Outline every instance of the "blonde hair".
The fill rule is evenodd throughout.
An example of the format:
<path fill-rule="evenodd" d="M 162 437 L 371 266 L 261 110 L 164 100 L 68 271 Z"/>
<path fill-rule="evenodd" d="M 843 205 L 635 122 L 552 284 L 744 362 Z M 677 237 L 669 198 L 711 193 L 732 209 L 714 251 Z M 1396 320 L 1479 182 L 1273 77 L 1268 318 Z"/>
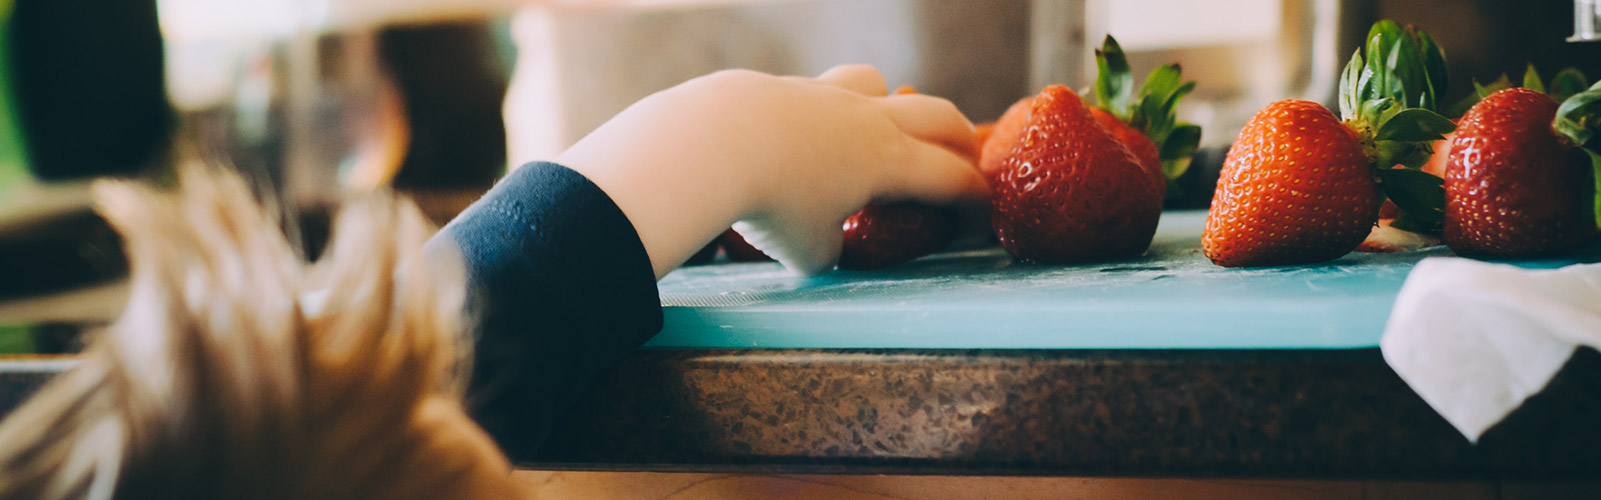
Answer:
<path fill-rule="evenodd" d="M 504 457 L 460 405 L 465 369 L 462 330 L 463 274 L 460 267 L 424 261 L 419 250 L 432 231 L 412 203 L 384 195 L 369 196 L 346 206 L 335 223 L 334 240 L 316 265 L 304 265 L 239 176 L 189 168 L 175 194 L 121 181 L 96 186 L 97 208 L 123 236 L 132 271 L 130 299 L 122 316 L 84 351 L 80 365 L 50 383 L 0 425 L 0 498 L 180 499 L 517 498 L 523 496 Z"/>

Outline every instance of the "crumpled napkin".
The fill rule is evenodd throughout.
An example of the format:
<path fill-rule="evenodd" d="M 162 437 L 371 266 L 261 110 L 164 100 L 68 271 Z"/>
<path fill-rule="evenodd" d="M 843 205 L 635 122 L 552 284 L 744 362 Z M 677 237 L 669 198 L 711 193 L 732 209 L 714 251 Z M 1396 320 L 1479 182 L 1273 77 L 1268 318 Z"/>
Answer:
<path fill-rule="evenodd" d="M 1382 355 L 1397 374 L 1471 442 L 1545 386 L 1580 345 L 1601 346 L 1601 264 L 1574 265 L 1554 270 L 1532 270 L 1459 258 L 1428 258 L 1419 263 L 1408 276 L 1394 305 L 1381 342 Z"/>

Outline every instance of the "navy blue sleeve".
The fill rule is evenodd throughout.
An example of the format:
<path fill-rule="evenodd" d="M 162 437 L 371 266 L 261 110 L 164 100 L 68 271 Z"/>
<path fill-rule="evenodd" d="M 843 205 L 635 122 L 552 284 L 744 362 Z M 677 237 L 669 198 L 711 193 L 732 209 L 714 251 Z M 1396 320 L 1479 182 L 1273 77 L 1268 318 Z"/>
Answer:
<path fill-rule="evenodd" d="M 648 256 L 631 222 L 604 192 L 579 173 L 553 163 L 532 163 L 515 170 L 436 235 L 428 246 L 456 245 L 466 266 L 470 290 L 468 307 L 476 322 L 473 371 L 468 396 L 468 410 L 514 461 L 530 456 L 548 435 L 556 417 L 578 399 L 590 381 L 662 329 L 662 315 L 654 273 Z"/>

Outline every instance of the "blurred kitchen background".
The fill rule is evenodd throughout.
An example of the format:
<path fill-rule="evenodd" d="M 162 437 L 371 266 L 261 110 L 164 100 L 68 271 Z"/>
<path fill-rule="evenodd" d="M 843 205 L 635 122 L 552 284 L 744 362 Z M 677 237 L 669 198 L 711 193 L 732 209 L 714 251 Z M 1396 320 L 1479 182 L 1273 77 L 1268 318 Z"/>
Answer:
<path fill-rule="evenodd" d="M 285 214 L 284 225 L 313 258 L 328 221 L 325 208 L 346 192 L 391 187 L 415 196 L 437 222 L 446 221 L 514 165 L 554 155 L 635 100 L 690 78 L 728 67 L 810 76 L 843 62 L 876 64 L 893 86 L 905 85 L 952 100 L 976 122 L 992 121 L 1011 103 L 1053 82 L 1086 89 L 1094 76 L 1093 49 L 1107 32 L 1119 38 L 1139 76 L 1166 62 L 1182 62 L 1185 76 L 1200 83 L 1179 111 L 1181 119 L 1204 125 L 1203 147 L 1176 207 L 1205 207 L 1227 144 L 1252 113 L 1270 101 L 1294 96 L 1333 104 L 1338 73 L 1375 19 L 1390 18 L 1430 31 L 1447 50 L 1451 101 L 1469 94 L 1472 80 L 1491 81 L 1503 72 L 1518 76 L 1531 61 L 1546 76 L 1571 65 L 1601 77 L 1601 43 L 1573 43 L 1576 10 L 1595 8 L 1591 0 L 1350 0 L 154 0 L 0 0 L 0 327 L 27 324 L 39 350 L 72 348 L 41 333 L 115 314 L 115 301 L 65 300 L 66 309 L 6 306 L 7 301 L 113 281 L 125 272 L 115 236 L 87 208 L 86 180 L 106 176 L 170 179 L 175 166 L 191 163 L 223 165 L 246 173 Z"/>

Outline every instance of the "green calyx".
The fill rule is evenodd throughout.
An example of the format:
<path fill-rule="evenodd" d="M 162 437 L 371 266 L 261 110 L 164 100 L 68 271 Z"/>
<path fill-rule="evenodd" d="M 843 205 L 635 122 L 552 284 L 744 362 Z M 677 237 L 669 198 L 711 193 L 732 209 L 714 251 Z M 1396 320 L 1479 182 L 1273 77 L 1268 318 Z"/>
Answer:
<path fill-rule="evenodd" d="M 1572 144 L 1590 151 L 1601 153 L 1601 81 L 1586 90 L 1572 95 L 1563 100 L 1559 106 L 1553 124 L 1553 129 Z"/>
<path fill-rule="evenodd" d="M 1445 96 L 1448 78 L 1443 50 L 1427 33 L 1420 30 L 1402 28 L 1393 21 L 1381 20 L 1373 25 L 1367 39 L 1365 59 L 1360 47 L 1355 53 L 1342 74 L 1340 103 L 1342 114 L 1349 120 L 1365 101 L 1387 97 L 1405 107 L 1434 110 L 1438 109 L 1438 99 Z"/>
<path fill-rule="evenodd" d="M 1387 197 L 1401 209 L 1401 216 L 1392 224 L 1397 228 L 1416 232 L 1438 233 L 1443 225 L 1444 193 L 1443 179 L 1417 170 L 1433 155 L 1432 143 L 1455 129 L 1454 123 L 1438 113 L 1448 79 L 1443 49 L 1425 32 L 1400 26 L 1387 19 L 1373 24 L 1364 47 L 1356 50 L 1341 75 L 1339 104 L 1342 117 L 1358 134 L 1377 181 Z M 1396 164 L 1405 168 L 1393 169 Z"/>
<path fill-rule="evenodd" d="M 1561 101 L 1553 123 L 1553 129 L 1568 142 L 1583 149 L 1590 157 L 1596 185 L 1594 207 L 1597 222 L 1601 225 L 1601 81 L 1585 90 L 1574 94 Z"/>
<path fill-rule="evenodd" d="M 1521 85 L 1513 83 L 1507 74 L 1503 73 L 1495 80 L 1486 85 L 1474 80 L 1474 92 L 1444 109 L 1446 116 L 1456 118 L 1463 115 L 1482 99 L 1498 91 L 1519 86 L 1547 94 L 1560 102 L 1586 90 L 1589 83 L 1584 74 L 1576 68 L 1571 67 L 1561 70 L 1548 81 L 1543 80 L 1532 63 L 1527 66 Z"/>
<path fill-rule="evenodd" d="M 1438 113 L 1439 97 L 1445 94 L 1447 78 L 1443 52 L 1427 33 L 1419 30 L 1404 30 L 1391 20 L 1377 22 L 1370 31 L 1365 56 L 1361 48 L 1355 52 L 1342 73 L 1339 102 L 1342 118 L 1362 135 L 1370 158 L 1377 167 L 1385 168 L 1397 164 L 1413 167 L 1420 166 L 1428 160 L 1427 142 L 1439 139 L 1456 128 L 1451 121 Z"/>
<path fill-rule="evenodd" d="M 1147 77 L 1136 93 L 1130 67 L 1125 54 L 1112 36 L 1108 35 L 1096 53 L 1098 73 L 1095 85 L 1096 106 L 1112 114 L 1149 138 L 1157 148 L 1164 173 L 1168 181 L 1167 196 L 1173 198 L 1180 194 L 1176 180 L 1187 171 L 1194 153 L 1198 147 L 1202 131 L 1199 125 L 1176 121 L 1176 109 L 1178 102 L 1195 88 L 1195 81 L 1183 82 L 1180 65 L 1170 64 L 1156 68 Z"/>

